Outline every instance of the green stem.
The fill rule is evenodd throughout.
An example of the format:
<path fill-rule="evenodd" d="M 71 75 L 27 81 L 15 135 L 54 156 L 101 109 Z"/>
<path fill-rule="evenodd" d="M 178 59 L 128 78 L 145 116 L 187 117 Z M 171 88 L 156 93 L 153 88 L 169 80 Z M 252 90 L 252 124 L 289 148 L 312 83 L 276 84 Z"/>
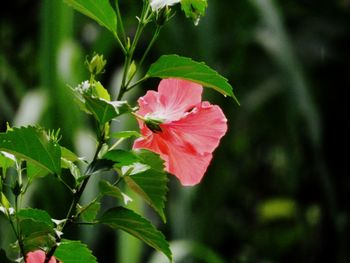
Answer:
<path fill-rule="evenodd" d="M 101 139 L 105 136 L 102 135 L 98 138 L 100 138 L 93 160 L 89 165 L 86 170 L 85 175 L 86 177 L 78 189 L 75 193 L 73 197 L 73 199 L 67 214 L 65 222 L 63 223 L 61 228 L 63 232 L 65 226 L 66 228 L 68 222 L 73 223 L 75 219 L 75 213 L 76 207 L 88 183 L 91 176 L 90 171 L 91 166 L 94 164 L 98 157 L 98 154 L 101 149 L 105 140 Z M 57 248 L 57 243 L 59 243 L 61 239 L 60 237 L 56 237 L 56 245 L 51 248 L 47 254 L 44 263 L 48 263 L 55 252 Z"/>
<path fill-rule="evenodd" d="M 119 37 L 116 32 L 115 34 L 113 34 L 115 38 L 116 39 L 118 44 L 122 51 L 124 55 L 127 55 L 127 51 L 123 44 L 119 38 Z"/>
<path fill-rule="evenodd" d="M 127 77 L 130 66 L 133 58 L 134 52 L 138 43 L 143 30 L 149 21 L 148 14 L 149 16 L 150 6 L 144 3 L 141 15 L 135 35 L 130 48 L 129 48 L 127 53 L 125 55 L 125 60 L 123 76 L 121 85 L 119 93 L 117 97 L 117 100 L 121 100 L 124 94 L 127 90 Z"/>
<path fill-rule="evenodd" d="M 139 82 L 137 82 L 134 84 L 131 86 L 129 86 L 132 80 L 136 74 L 143 64 L 144 61 L 152 47 L 156 41 L 160 33 L 162 26 L 158 25 L 157 26 L 155 32 L 143 55 L 140 61 L 136 70 L 133 74 L 128 81 L 126 85 L 127 87 L 127 91 L 131 89 L 131 88 L 136 86 L 135 84 L 139 84 Z M 144 81 L 145 79 L 143 78 L 140 80 Z"/>
<path fill-rule="evenodd" d="M 119 6 L 119 0 L 115 0 L 116 13 L 117 17 L 118 26 L 120 29 L 123 40 L 125 45 L 126 45 L 127 41 L 126 35 L 125 32 L 122 18 Z"/>
<path fill-rule="evenodd" d="M 126 92 L 130 90 L 136 86 L 140 84 L 148 79 L 148 76 L 147 75 L 145 76 L 134 83 L 127 87 Z"/>

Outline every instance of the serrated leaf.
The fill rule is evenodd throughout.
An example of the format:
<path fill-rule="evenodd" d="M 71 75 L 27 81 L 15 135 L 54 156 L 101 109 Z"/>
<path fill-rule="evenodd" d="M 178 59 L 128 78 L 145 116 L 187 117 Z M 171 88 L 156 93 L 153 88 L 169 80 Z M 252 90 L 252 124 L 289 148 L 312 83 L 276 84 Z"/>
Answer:
<path fill-rule="evenodd" d="M 207 0 L 181 0 L 181 7 L 185 14 L 187 18 L 191 18 L 195 23 L 196 24 L 198 23 L 200 16 L 204 16 L 205 15 L 205 11 L 208 5 Z"/>
<path fill-rule="evenodd" d="M 103 158 L 114 162 L 115 163 L 114 165 L 118 167 L 126 166 L 131 165 L 136 162 L 140 161 L 140 159 L 134 152 L 130 151 L 121 150 L 117 149 L 119 150 L 112 150 L 107 152 L 103 157 Z"/>
<path fill-rule="evenodd" d="M 88 111 L 91 112 L 101 125 L 102 125 L 111 120 L 127 112 L 131 112 L 133 110 L 132 109 L 129 104 L 125 101 L 108 101 L 104 99 L 95 97 L 87 96 L 89 95 L 84 95 L 85 102 L 85 106 Z"/>
<path fill-rule="evenodd" d="M 68 4 L 81 13 L 91 18 L 109 30 L 114 34 L 116 34 L 117 22 L 116 14 L 113 9 L 109 3 L 109 0 L 63 0 Z"/>
<path fill-rule="evenodd" d="M 86 244 L 82 243 L 79 241 L 75 241 L 67 240 L 63 239 L 60 244 L 56 250 L 54 254 L 55 257 L 62 262 L 67 263 L 97 263 L 97 261 L 95 257 L 87 246 Z"/>
<path fill-rule="evenodd" d="M 141 161 L 141 163 L 148 165 L 150 169 L 141 169 L 140 172 L 133 172 L 129 175 L 123 177 L 129 188 L 131 189 L 145 200 L 160 216 L 165 223 L 166 221 L 164 211 L 166 196 L 168 190 L 167 186 L 168 180 L 166 172 L 164 170 L 164 161 L 160 158 L 158 154 L 152 152 L 147 150 L 140 150 L 135 152 Z"/>
<path fill-rule="evenodd" d="M 81 217 L 84 222 L 94 222 L 99 211 L 101 207 L 101 204 L 95 200 L 90 203 L 82 207 L 79 206 L 77 210 Z"/>
<path fill-rule="evenodd" d="M 18 157 L 32 162 L 51 172 L 51 173 L 60 174 L 61 168 L 60 164 L 61 152 L 60 146 L 55 142 L 50 139 L 44 131 L 40 128 L 30 126 L 28 127 L 14 128 L 10 130 L 5 133 L 0 133 L 0 150 L 11 153 Z"/>
<path fill-rule="evenodd" d="M 54 223 L 52 221 L 51 217 L 47 212 L 43 210 L 30 208 L 25 208 L 27 209 L 21 209 L 21 210 L 17 212 L 17 218 L 20 220 L 30 219 L 34 221 L 46 224 L 50 227 L 52 228 L 54 227 Z"/>
<path fill-rule="evenodd" d="M 111 138 L 115 138 L 119 139 L 122 138 L 124 139 L 134 137 L 138 138 L 142 136 L 141 134 L 136 131 L 121 131 L 119 132 L 115 132 L 110 135 Z"/>
<path fill-rule="evenodd" d="M 114 197 L 120 200 L 126 205 L 131 201 L 132 201 L 132 199 L 121 191 L 118 187 L 113 185 L 107 181 L 106 180 L 102 180 L 99 182 L 99 186 L 100 192 L 102 195 L 107 195 L 113 197 Z"/>
<path fill-rule="evenodd" d="M 152 64 L 148 71 L 146 75 L 147 77 L 172 78 L 178 78 L 187 80 L 195 82 L 200 84 L 206 87 L 209 87 L 214 89 L 226 96 L 231 96 L 239 105 L 239 103 L 233 92 L 232 87 L 228 82 L 227 79 L 220 75 L 216 71 L 212 69 L 202 62 L 197 62 L 189 58 L 176 55 L 162 55 L 156 62 Z"/>
<path fill-rule="evenodd" d="M 159 251 L 163 253 L 172 261 L 172 254 L 170 250 L 169 245 L 165 238 L 163 234 L 159 231 L 146 219 L 137 214 L 131 210 L 123 207 L 116 207 L 110 209 L 104 214 L 100 220 L 100 222 L 109 226 L 115 229 L 119 229 L 125 231 L 149 245 Z"/>
<path fill-rule="evenodd" d="M 50 216 L 47 212 L 43 210 L 35 209 L 27 208 L 29 209 L 23 209 L 18 212 L 16 216 L 20 225 L 21 233 L 23 237 L 23 242 L 25 251 L 30 251 L 39 247 L 50 247 L 55 244 L 55 239 L 54 224 Z"/>

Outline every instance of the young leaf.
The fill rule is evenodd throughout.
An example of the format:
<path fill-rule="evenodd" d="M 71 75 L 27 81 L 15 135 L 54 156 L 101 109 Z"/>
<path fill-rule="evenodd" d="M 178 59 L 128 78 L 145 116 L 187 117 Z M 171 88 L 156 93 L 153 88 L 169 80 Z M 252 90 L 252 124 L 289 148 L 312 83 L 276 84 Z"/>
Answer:
<path fill-rule="evenodd" d="M 133 110 L 132 109 L 129 104 L 125 101 L 107 101 L 107 100 L 95 97 L 87 96 L 89 95 L 84 95 L 86 109 L 91 112 L 101 125 L 102 125 L 111 120 L 127 112 L 131 112 Z"/>
<path fill-rule="evenodd" d="M 55 252 L 54 255 L 60 262 L 69 263 L 82 263 L 80 262 L 89 263 L 97 263 L 97 261 L 95 257 L 89 249 L 86 244 L 84 244 L 79 241 L 75 241 L 67 240 L 63 239 L 58 247 Z"/>
<path fill-rule="evenodd" d="M 101 25 L 105 27 L 113 33 L 116 34 L 117 22 L 116 14 L 113 9 L 109 3 L 109 0 L 63 0 L 68 4 L 81 13 L 91 18 L 97 22 Z"/>
<path fill-rule="evenodd" d="M 101 180 L 99 183 L 99 185 L 100 191 L 102 195 L 106 195 L 114 197 L 120 200 L 126 205 L 128 204 L 128 202 L 132 201 L 132 199 L 121 191 L 118 187 L 111 184 L 107 181 L 105 180 Z"/>
<path fill-rule="evenodd" d="M 162 233 L 155 228 L 149 221 L 132 211 L 123 207 L 115 207 L 110 209 L 104 214 L 100 220 L 100 223 L 105 224 L 115 229 L 119 229 L 129 233 L 159 251 L 163 253 L 167 256 L 170 261 L 172 261 L 172 255 L 170 250 L 169 245 Z"/>
<path fill-rule="evenodd" d="M 167 186 L 168 180 L 166 172 L 164 170 L 164 164 L 163 160 L 159 156 L 159 155 L 147 150 L 140 150 L 135 152 L 140 159 L 142 163 L 148 165 L 149 169 L 144 169 L 139 172 L 131 172 L 131 174 L 127 176 L 123 177 L 125 181 L 129 187 L 131 189 L 145 200 L 160 216 L 165 223 L 166 221 L 164 211 L 166 196 L 168 190 Z"/>
<path fill-rule="evenodd" d="M 135 153 L 130 151 L 121 150 L 117 149 L 119 150 L 112 150 L 107 152 L 103 157 L 103 158 L 114 162 L 115 164 L 115 166 L 119 167 L 131 165 L 136 162 L 138 162 L 141 160 L 140 159 Z"/>
<path fill-rule="evenodd" d="M 40 128 L 29 126 L 30 127 L 13 128 L 13 130 L 8 131 L 5 133 L 0 133 L 0 150 L 11 153 L 20 158 L 31 161 L 52 173 L 60 174 L 61 168 L 60 164 L 61 150 L 59 145 L 48 137 L 46 133 Z"/>
<path fill-rule="evenodd" d="M 232 87 L 228 82 L 227 79 L 220 75 L 214 70 L 209 67 L 202 62 L 196 62 L 189 58 L 176 55 L 162 55 L 156 62 L 152 64 L 147 73 L 145 77 L 149 77 L 170 78 L 179 78 L 195 82 L 207 87 L 213 88 L 214 89 L 226 96 L 231 96 L 239 105 L 239 103 L 233 92 Z"/>
<path fill-rule="evenodd" d="M 93 200 L 93 201 L 85 206 L 82 207 L 78 206 L 77 210 L 81 217 L 84 222 L 94 222 L 95 219 L 100 209 L 101 205 L 100 203 L 95 200 Z"/>

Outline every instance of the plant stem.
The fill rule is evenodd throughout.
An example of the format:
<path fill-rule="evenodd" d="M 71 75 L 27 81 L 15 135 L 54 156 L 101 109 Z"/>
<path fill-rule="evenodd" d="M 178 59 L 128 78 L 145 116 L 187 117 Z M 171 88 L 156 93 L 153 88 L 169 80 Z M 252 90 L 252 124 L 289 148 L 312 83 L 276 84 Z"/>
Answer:
<path fill-rule="evenodd" d="M 127 40 L 124 28 L 122 17 L 120 11 L 119 4 L 119 0 L 115 0 L 115 4 L 116 10 L 117 20 L 118 26 L 120 29 L 125 46 L 127 42 Z"/>
<path fill-rule="evenodd" d="M 127 81 L 130 82 L 127 79 L 130 66 L 133 58 L 134 52 L 138 43 L 143 30 L 147 24 L 148 22 L 148 17 L 150 9 L 150 6 L 144 3 L 141 15 L 136 32 L 134 38 L 130 47 L 125 55 L 125 59 L 123 76 L 121 85 L 118 96 L 117 95 L 117 100 L 121 100 L 124 94 L 127 90 Z"/>
<path fill-rule="evenodd" d="M 102 130 L 101 135 L 99 141 L 94 157 L 92 161 L 87 168 L 85 174 L 86 177 L 78 189 L 74 194 L 73 199 L 67 214 L 65 222 L 62 225 L 62 232 L 66 226 L 68 222 L 70 223 L 74 222 L 75 218 L 74 214 L 75 212 L 76 207 L 85 189 L 90 178 L 91 174 L 89 174 L 91 168 L 97 159 L 98 158 L 98 154 L 102 147 L 104 142 L 103 137 L 103 132 Z M 49 251 L 46 256 L 44 263 L 48 263 L 55 252 L 58 246 L 55 244 Z M 61 239 L 60 237 L 56 237 L 56 243 L 61 242 L 60 241 Z"/>
<path fill-rule="evenodd" d="M 141 67 L 150 50 L 156 41 L 160 33 L 162 26 L 158 25 L 157 26 L 155 32 L 142 57 L 135 72 L 133 74 L 128 81 L 126 85 L 127 87 L 127 91 L 136 86 L 135 84 L 139 84 L 141 82 L 136 82 L 136 83 L 129 87 L 130 84 L 132 80 L 138 71 Z M 140 80 L 144 81 L 145 79 L 143 78 Z"/>

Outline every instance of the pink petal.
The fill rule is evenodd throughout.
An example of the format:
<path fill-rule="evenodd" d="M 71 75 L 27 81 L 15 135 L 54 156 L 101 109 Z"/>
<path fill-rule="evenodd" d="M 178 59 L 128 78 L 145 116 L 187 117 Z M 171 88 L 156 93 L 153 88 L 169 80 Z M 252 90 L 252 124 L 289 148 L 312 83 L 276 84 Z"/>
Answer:
<path fill-rule="evenodd" d="M 173 140 L 177 140 L 176 137 L 172 137 L 166 130 L 161 133 L 154 134 L 146 138 L 141 138 L 135 141 L 133 148 L 137 149 L 141 148 L 150 150 L 159 154 L 165 162 L 166 170 L 177 177 L 183 186 L 191 186 L 199 183 L 201 180 L 212 158 L 212 154 L 210 153 L 199 154 L 193 149 L 191 145 L 184 145 L 177 143 L 172 144 Z"/>
<path fill-rule="evenodd" d="M 202 154 L 207 152 L 210 153 L 214 151 L 218 145 L 221 138 L 227 131 L 227 120 L 219 106 L 209 104 L 208 102 L 204 102 L 198 108 L 196 107 L 191 113 L 187 114 L 184 118 L 165 125 L 160 127 L 168 126 L 166 127 L 171 130 L 186 144 L 190 144 L 197 152 Z"/>
<path fill-rule="evenodd" d="M 29 252 L 26 256 L 26 263 L 44 263 L 46 255 L 44 251 L 40 250 L 35 250 L 37 251 Z M 52 256 L 49 262 L 50 263 L 57 263 L 56 259 L 53 257 Z"/>
<path fill-rule="evenodd" d="M 203 89 L 201 85 L 189 81 L 178 79 L 163 79 L 160 83 L 158 88 L 158 92 L 152 91 L 148 91 L 145 96 L 141 97 L 138 101 L 140 108 L 138 114 L 143 116 L 149 113 L 156 117 L 163 118 L 167 120 L 167 122 L 171 121 L 176 120 L 182 117 L 184 113 L 192 108 L 196 105 L 201 102 L 201 95 Z"/>
<path fill-rule="evenodd" d="M 192 186 L 198 184 L 202 179 L 212 158 L 212 154 L 208 153 L 200 154 L 183 151 L 182 149 L 175 147 L 170 147 L 167 158 L 166 167 L 169 172 L 177 177 L 180 181 L 182 185 L 187 186 Z"/>

